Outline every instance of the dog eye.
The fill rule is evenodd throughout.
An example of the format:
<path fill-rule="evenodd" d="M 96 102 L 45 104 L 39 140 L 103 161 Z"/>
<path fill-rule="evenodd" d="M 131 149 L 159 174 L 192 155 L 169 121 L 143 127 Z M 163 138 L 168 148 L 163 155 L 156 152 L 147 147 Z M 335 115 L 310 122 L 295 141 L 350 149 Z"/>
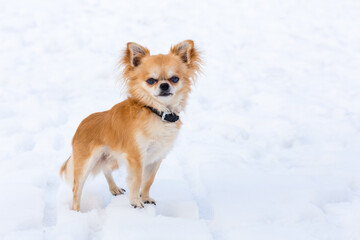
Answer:
<path fill-rule="evenodd" d="M 177 83 L 179 80 L 180 79 L 176 76 L 174 76 L 169 79 L 169 80 L 174 83 Z"/>
<path fill-rule="evenodd" d="M 147 83 L 151 85 L 153 85 L 156 81 L 157 83 L 157 80 L 153 78 L 150 78 L 146 80 Z"/>

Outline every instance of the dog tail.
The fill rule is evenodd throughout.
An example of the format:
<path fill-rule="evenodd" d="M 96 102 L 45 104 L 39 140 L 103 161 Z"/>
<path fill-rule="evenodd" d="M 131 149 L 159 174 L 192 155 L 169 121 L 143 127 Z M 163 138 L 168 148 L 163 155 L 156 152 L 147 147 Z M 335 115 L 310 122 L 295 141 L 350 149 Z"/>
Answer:
<path fill-rule="evenodd" d="M 74 169 L 73 158 L 71 155 L 63 164 L 60 170 L 60 177 L 65 176 L 65 179 L 67 183 L 71 186 L 73 185 L 74 177 Z"/>

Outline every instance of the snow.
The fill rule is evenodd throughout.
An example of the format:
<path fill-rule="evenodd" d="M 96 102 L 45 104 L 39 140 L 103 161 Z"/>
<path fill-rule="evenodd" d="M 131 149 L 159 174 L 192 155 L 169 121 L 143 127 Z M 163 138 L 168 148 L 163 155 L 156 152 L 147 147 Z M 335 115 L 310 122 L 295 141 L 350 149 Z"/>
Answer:
<path fill-rule="evenodd" d="M 360 174 L 360 80 L 360 3 L 354 0 L 336 1 L 227 0 L 219 1 L 143 1 L 86 0 L 80 1 L 29 1 L 20 0 L 0 2 L 0 239 L 199 239 L 222 240 L 226 239 L 277 240 L 285 239 L 360 240 Z M 204 74 L 198 79 L 185 113 L 181 116 L 184 124 L 174 148 L 161 166 L 150 195 L 158 201 L 156 206 L 147 206 L 143 209 L 133 209 L 128 202 L 127 195 L 114 197 L 110 194 L 104 177 L 89 178 L 84 188 L 80 213 L 71 211 L 71 190 L 58 176 L 59 168 L 71 152 L 71 139 L 80 121 L 91 113 L 108 109 L 125 97 L 117 78 L 116 64 L 127 41 L 133 41 L 148 47 L 153 54 L 168 52 L 170 45 L 191 38 L 204 54 Z M 118 185 L 127 189 L 125 182 L 126 171 L 122 169 L 114 174 Z"/>

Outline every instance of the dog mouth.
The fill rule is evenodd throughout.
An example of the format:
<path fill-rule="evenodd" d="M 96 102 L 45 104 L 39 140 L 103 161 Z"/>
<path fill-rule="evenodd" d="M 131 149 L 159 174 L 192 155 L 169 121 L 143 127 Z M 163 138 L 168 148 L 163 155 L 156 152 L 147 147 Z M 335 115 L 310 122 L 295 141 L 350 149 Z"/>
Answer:
<path fill-rule="evenodd" d="M 161 93 L 157 96 L 163 97 L 167 97 L 173 95 L 172 93 L 167 92 L 163 92 Z"/>

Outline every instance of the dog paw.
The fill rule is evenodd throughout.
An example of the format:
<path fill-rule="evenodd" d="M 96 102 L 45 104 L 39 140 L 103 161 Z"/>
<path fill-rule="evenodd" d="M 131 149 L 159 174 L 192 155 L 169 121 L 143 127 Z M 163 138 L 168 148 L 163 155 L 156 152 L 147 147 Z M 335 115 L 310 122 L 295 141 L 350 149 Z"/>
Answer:
<path fill-rule="evenodd" d="M 143 198 L 142 200 L 144 203 L 145 204 L 151 204 L 156 205 L 156 201 L 153 199 L 149 197 L 145 197 L 147 198 Z"/>
<path fill-rule="evenodd" d="M 135 208 L 144 208 L 144 202 L 143 202 L 139 199 L 135 199 L 130 202 L 131 206 L 133 206 Z"/>
<path fill-rule="evenodd" d="M 79 212 L 80 210 L 80 205 L 75 203 L 73 203 L 72 208 L 72 210 Z"/>
<path fill-rule="evenodd" d="M 116 186 L 110 189 L 111 194 L 115 196 L 118 195 L 124 194 L 126 192 L 125 189 L 121 188 L 119 188 Z"/>

